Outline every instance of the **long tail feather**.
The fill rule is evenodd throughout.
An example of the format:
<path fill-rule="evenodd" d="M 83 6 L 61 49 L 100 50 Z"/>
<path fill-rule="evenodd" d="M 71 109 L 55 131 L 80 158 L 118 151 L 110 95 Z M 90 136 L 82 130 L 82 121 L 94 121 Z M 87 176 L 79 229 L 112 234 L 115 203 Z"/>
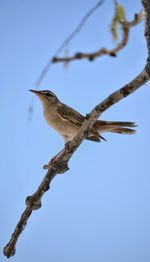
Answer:
<path fill-rule="evenodd" d="M 127 122 L 113 121 L 115 122 L 111 121 L 107 121 L 97 120 L 95 124 L 94 123 L 94 127 L 98 132 L 102 133 L 103 132 L 110 132 L 122 134 L 134 134 L 136 131 L 133 129 L 130 128 L 138 126 L 133 122 Z"/>
<path fill-rule="evenodd" d="M 127 135 L 135 134 L 136 130 L 122 127 L 118 128 L 115 128 L 111 130 L 111 132 L 121 134 L 129 134 Z"/>

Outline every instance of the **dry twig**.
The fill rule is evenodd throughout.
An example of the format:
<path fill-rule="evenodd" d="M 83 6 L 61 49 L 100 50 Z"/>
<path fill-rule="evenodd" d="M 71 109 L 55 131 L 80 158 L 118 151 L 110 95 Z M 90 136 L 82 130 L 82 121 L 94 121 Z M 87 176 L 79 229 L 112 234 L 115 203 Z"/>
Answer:
<path fill-rule="evenodd" d="M 86 13 L 77 26 L 73 31 L 62 43 L 56 51 L 54 55 L 54 57 L 58 56 L 70 42 L 81 30 L 87 21 L 96 10 L 102 5 L 105 0 L 99 0 L 95 6 L 94 6 Z M 53 62 L 53 59 L 50 58 L 42 71 L 36 83 L 37 89 L 40 85 L 41 87 L 42 82 L 50 67 Z"/>
<path fill-rule="evenodd" d="M 128 42 L 129 32 L 131 28 L 139 23 L 143 20 L 145 15 L 143 10 L 139 14 L 135 14 L 134 19 L 130 22 L 129 22 L 125 20 L 120 21 L 120 23 L 122 27 L 122 38 L 115 48 L 111 49 L 110 50 L 106 48 L 102 48 L 94 52 L 90 53 L 78 52 L 72 56 L 68 57 L 57 57 L 55 56 L 52 60 L 53 63 L 63 62 L 68 63 L 75 60 L 88 59 L 89 61 L 93 61 L 94 59 L 103 55 L 107 55 L 111 56 L 116 57 L 117 53 L 126 46 L 127 42 Z"/>

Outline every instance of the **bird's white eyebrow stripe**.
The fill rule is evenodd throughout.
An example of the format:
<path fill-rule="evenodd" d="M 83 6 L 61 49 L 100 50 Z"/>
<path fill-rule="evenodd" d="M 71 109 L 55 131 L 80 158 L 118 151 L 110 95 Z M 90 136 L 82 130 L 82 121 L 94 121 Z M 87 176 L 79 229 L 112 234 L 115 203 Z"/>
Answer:
<path fill-rule="evenodd" d="M 48 90 L 43 90 L 41 91 L 40 92 L 40 93 L 45 94 L 49 93 L 50 94 L 54 96 L 56 95 L 52 92 Z"/>

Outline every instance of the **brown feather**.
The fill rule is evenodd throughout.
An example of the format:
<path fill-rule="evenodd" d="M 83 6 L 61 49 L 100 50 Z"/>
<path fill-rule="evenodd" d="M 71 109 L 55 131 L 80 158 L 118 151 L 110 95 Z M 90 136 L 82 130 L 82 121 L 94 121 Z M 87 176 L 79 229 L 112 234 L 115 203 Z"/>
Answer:
<path fill-rule="evenodd" d="M 97 120 L 94 125 L 94 128 L 99 132 L 110 132 L 122 134 L 134 134 L 135 132 L 135 130 L 131 128 L 133 127 L 137 127 L 136 126 L 134 122 L 124 122 L 116 121 L 112 122 L 114 121 L 109 121 Z"/>

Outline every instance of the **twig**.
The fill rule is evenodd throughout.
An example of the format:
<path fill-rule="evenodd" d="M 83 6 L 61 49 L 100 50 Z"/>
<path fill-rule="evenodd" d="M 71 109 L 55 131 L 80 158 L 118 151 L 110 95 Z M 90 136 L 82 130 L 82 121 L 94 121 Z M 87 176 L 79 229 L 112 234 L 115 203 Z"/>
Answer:
<path fill-rule="evenodd" d="M 125 20 L 124 21 L 120 21 L 120 23 L 122 27 L 122 38 L 120 42 L 118 43 L 116 47 L 112 49 L 102 48 L 94 52 L 90 53 L 78 52 L 72 56 L 68 57 L 54 57 L 52 61 L 54 63 L 63 62 L 68 63 L 75 60 L 88 59 L 89 61 L 93 61 L 94 59 L 103 55 L 116 56 L 119 51 L 127 44 L 129 35 L 129 32 L 131 28 L 139 23 L 143 20 L 145 15 L 143 10 L 139 14 L 135 14 L 135 15 L 134 19 L 130 22 L 129 22 Z"/>
<path fill-rule="evenodd" d="M 19 236 L 27 223 L 27 221 L 33 210 L 38 210 L 41 206 L 41 199 L 45 192 L 49 189 L 51 180 L 53 179 L 55 175 L 66 172 L 68 169 L 68 162 L 71 157 L 86 136 L 88 131 L 89 131 L 95 122 L 97 118 L 101 116 L 101 114 L 113 105 L 129 95 L 146 83 L 150 78 L 150 4 L 149 0 L 142 0 L 143 5 L 145 9 L 146 13 L 145 36 L 146 36 L 148 51 L 148 57 L 146 65 L 140 74 L 130 82 L 117 91 L 113 93 L 109 96 L 102 102 L 95 107 L 87 116 L 80 130 L 76 136 L 70 141 L 68 145 L 62 153 L 57 157 L 55 161 L 50 161 L 48 165 L 48 169 L 47 173 L 44 178 L 37 190 L 32 196 L 28 196 L 26 200 L 26 204 L 27 206 L 20 219 L 13 233 L 9 242 L 4 248 L 4 255 L 8 258 L 15 254 L 15 246 Z"/>
<path fill-rule="evenodd" d="M 76 35 L 80 32 L 84 25 L 93 13 L 102 5 L 105 0 L 100 0 L 102 1 L 98 1 L 96 5 L 89 10 L 81 20 L 77 26 L 73 31 L 62 43 L 56 51 L 54 55 L 52 56 L 54 57 L 58 56 L 70 42 Z M 41 86 L 42 82 L 50 67 L 53 62 L 53 58 L 50 58 L 42 71 L 36 83 L 37 88 Z"/>

